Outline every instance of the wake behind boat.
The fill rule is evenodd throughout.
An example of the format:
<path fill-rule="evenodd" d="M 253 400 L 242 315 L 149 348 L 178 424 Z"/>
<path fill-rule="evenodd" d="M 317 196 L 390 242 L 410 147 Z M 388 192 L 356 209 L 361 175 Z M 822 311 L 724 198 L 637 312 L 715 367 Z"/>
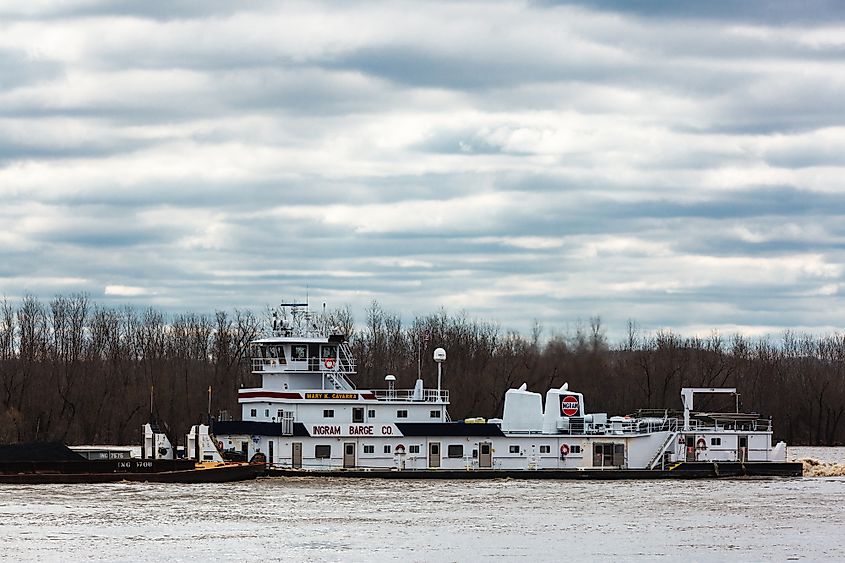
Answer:
<path fill-rule="evenodd" d="M 584 396 L 565 385 L 547 390 L 544 397 L 523 387 L 506 391 L 502 418 L 486 420 L 478 417 L 453 422 L 448 415 L 449 392 L 441 387 L 440 368 L 447 355 L 440 347 L 433 356 L 439 367 L 437 388 L 426 388 L 420 378 L 412 389 L 395 389 L 395 376 L 386 375 L 386 390 L 358 390 L 351 379 L 356 373 L 356 362 L 345 336 L 335 331 L 320 332 L 305 304 L 282 305 L 282 318 L 270 335 L 252 342 L 252 372 L 262 377 L 262 387 L 238 390 L 242 414 L 241 421 L 218 421 L 213 424 L 213 442 L 205 445 L 201 456 L 266 461 L 269 475 L 300 475 L 307 474 L 409 478 L 671 478 L 745 476 L 801 476 L 802 464 L 786 462 L 786 443 L 772 444 L 772 421 L 750 413 L 735 412 L 702 412 L 694 410 L 696 396 L 704 394 L 737 394 L 734 388 L 682 388 L 681 411 L 642 412 L 630 417 L 586 412 Z"/>

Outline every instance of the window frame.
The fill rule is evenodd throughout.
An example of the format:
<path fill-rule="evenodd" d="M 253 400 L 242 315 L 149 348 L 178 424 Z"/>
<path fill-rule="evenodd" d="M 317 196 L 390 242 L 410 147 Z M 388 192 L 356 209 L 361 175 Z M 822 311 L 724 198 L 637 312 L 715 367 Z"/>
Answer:
<path fill-rule="evenodd" d="M 331 445 L 321 444 L 317 444 L 314 451 L 316 459 L 331 459 Z"/>
<path fill-rule="evenodd" d="M 295 344 L 291 346 L 291 362 L 300 362 L 308 360 L 308 346 L 304 344 Z M 301 356 L 295 352 L 298 350 L 305 352 Z"/>
<path fill-rule="evenodd" d="M 448 444 L 447 447 L 447 458 L 454 459 L 462 459 L 464 456 L 464 444 Z"/>
<path fill-rule="evenodd" d="M 335 417 L 335 413 L 334 409 L 324 409 L 323 414 L 323 418 L 333 418 Z"/>

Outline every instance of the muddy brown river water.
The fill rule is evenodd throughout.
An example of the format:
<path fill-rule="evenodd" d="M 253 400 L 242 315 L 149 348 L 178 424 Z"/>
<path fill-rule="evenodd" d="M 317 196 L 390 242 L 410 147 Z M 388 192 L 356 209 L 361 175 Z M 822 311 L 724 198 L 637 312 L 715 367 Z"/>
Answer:
<path fill-rule="evenodd" d="M 286 560 L 341 561 L 474 561 L 484 559 L 537 561 L 628 560 L 758 561 L 763 560 L 845 560 L 845 477 L 685 481 L 430 481 L 332 480 L 323 478 L 267 479 L 247 483 L 216 485 L 176 485 L 130 483 L 85 485 L 0 486 L 0 561 L 184 561 L 207 560 L 246 561 Z M 790 448 L 791 458 L 808 457 L 845 464 L 845 448 Z"/>

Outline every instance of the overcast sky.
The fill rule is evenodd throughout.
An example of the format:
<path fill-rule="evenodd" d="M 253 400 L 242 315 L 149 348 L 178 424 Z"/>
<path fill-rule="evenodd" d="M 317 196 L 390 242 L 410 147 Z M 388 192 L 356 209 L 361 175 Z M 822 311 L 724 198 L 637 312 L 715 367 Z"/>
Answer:
<path fill-rule="evenodd" d="M 10 299 L 85 292 L 96 302 L 198 312 L 263 307 L 310 293 L 312 304 L 351 305 L 358 321 L 373 298 L 407 319 L 442 308 L 526 332 L 535 318 L 553 333 L 595 315 L 620 339 L 629 318 L 649 332 L 663 327 L 684 334 L 778 334 L 787 328 L 822 333 L 841 331 L 845 320 L 845 3 L 807 0 L 656 2 L 304 2 L 0 0 L 0 293 Z"/>

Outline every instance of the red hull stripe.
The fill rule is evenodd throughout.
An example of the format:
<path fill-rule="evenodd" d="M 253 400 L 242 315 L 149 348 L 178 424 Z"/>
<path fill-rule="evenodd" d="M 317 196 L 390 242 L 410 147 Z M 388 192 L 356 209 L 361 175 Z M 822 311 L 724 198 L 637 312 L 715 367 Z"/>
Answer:
<path fill-rule="evenodd" d="M 298 399 L 302 399 L 302 395 L 299 393 L 266 391 L 253 391 L 249 392 L 239 392 L 239 398 L 260 398 L 264 397 L 269 398 Z"/>

